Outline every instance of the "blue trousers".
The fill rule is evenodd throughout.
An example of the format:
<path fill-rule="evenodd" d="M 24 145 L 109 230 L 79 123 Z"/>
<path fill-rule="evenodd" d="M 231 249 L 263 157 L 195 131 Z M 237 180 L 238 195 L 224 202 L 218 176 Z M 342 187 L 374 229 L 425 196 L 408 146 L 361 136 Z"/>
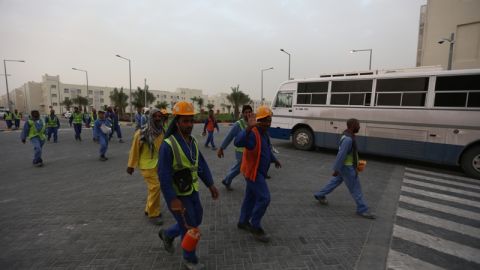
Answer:
<path fill-rule="evenodd" d="M 122 139 L 121 128 L 120 130 L 120 125 L 115 125 L 114 127 L 113 125 L 112 131 L 109 136 L 109 140 L 110 139 L 112 138 L 114 133 L 117 133 L 117 137 L 118 139 Z"/>
<path fill-rule="evenodd" d="M 226 185 L 230 185 L 235 177 L 240 173 L 240 169 L 243 155 L 243 152 L 235 151 L 235 155 L 236 159 L 235 164 L 231 167 L 229 172 L 228 173 L 225 177 L 223 181 Z"/>
<path fill-rule="evenodd" d="M 100 151 L 99 151 L 101 156 L 105 155 L 106 151 L 107 153 L 109 138 L 108 140 L 107 135 L 103 134 L 98 134 L 97 140 L 98 138 L 100 146 Z"/>
<path fill-rule="evenodd" d="M 34 155 L 33 164 L 36 164 L 44 161 L 42 159 L 41 157 L 42 153 L 42 149 L 45 141 L 40 139 L 39 137 L 34 137 L 30 139 L 30 141 L 34 148 Z"/>
<path fill-rule="evenodd" d="M 12 120 L 5 120 L 7 125 L 7 127 L 9 130 L 12 126 Z"/>
<path fill-rule="evenodd" d="M 211 142 L 212 147 L 215 147 L 214 140 L 214 134 L 213 136 L 214 131 L 211 131 L 213 132 L 208 131 L 208 135 L 207 139 L 205 143 L 205 146 L 208 146 Z"/>
<path fill-rule="evenodd" d="M 20 119 L 15 119 L 14 121 L 16 129 L 18 129 L 20 126 Z"/>
<path fill-rule="evenodd" d="M 245 223 L 250 222 L 254 228 L 261 228 L 261 220 L 265 213 L 270 202 L 270 194 L 267 183 L 264 176 L 258 172 L 257 177 L 255 182 L 246 179 L 246 189 L 243 202 L 241 208 L 239 223 Z"/>
<path fill-rule="evenodd" d="M 344 181 L 350 193 L 356 204 L 357 209 L 356 210 L 357 213 L 363 213 L 368 211 L 368 207 L 365 203 L 363 199 L 363 195 L 361 189 L 361 187 L 358 176 L 355 169 L 351 166 L 343 166 L 339 173 L 339 175 L 330 179 L 330 180 L 324 188 L 318 192 L 314 194 L 317 197 L 323 197 L 332 192 L 336 188 Z"/>
<path fill-rule="evenodd" d="M 59 141 L 58 140 L 58 128 L 56 127 L 51 127 L 47 128 L 47 139 L 49 142 L 52 135 L 53 134 L 54 143 L 55 142 Z"/>
<path fill-rule="evenodd" d="M 79 124 L 73 124 L 74 129 L 75 133 L 75 139 L 81 139 L 81 135 L 80 137 L 82 129 L 82 125 L 81 123 Z"/>
<path fill-rule="evenodd" d="M 178 196 L 177 198 L 182 201 L 183 206 L 186 210 L 184 213 L 185 220 L 188 225 L 192 227 L 197 227 L 201 224 L 203 216 L 203 208 L 201 204 L 198 192 L 194 191 L 191 195 L 187 196 Z M 184 220 L 181 214 L 174 212 L 170 210 L 174 217 L 177 223 L 165 230 L 166 237 L 174 238 L 180 235 L 182 240 L 184 236 L 187 231 Z M 183 258 L 188 261 L 193 263 L 197 263 L 198 261 L 195 251 L 189 252 L 183 249 Z"/>

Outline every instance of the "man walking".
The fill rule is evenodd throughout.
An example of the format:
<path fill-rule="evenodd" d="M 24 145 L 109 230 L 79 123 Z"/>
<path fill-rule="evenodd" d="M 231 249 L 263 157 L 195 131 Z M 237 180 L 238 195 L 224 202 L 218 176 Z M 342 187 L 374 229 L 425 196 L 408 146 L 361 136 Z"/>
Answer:
<path fill-rule="evenodd" d="M 155 108 L 151 110 L 152 116 L 149 120 L 150 120 L 144 128 L 135 132 L 130 151 L 129 156 L 127 171 L 128 174 L 132 175 L 135 167 L 139 168 L 147 186 L 147 199 L 144 212 L 149 218 L 150 222 L 156 225 L 162 225 L 160 201 L 160 184 L 157 171 L 158 171 L 157 165 L 158 161 L 160 147 L 163 141 L 165 131 L 163 128 L 162 113 L 157 109 Z"/>
<path fill-rule="evenodd" d="M 11 129 L 11 128 L 13 124 L 14 116 L 12 112 L 9 111 L 11 110 L 7 110 L 4 115 L 4 120 L 6 121 L 7 129 Z"/>
<path fill-rule="evenodd" d="M 344 181 L 350 193 L 356 204 L 356 212 L 359 216 L 370 219 L 375 219 L 375 216 L 369 212 L 369 208 L 364 202 L 358 175 L 357 171 L 358 161 L 358 154 L 355 134 L 358 133 L 360 129 L 360 125 L 357 119 L 352 118 L 352 119 L 347 120 L 347 128 L 344 132 L 340 140 L 339 148 L 333 168 L 333 177 L 322 190 L 314 194 L 314 197 L 323 205 L 329 205 L 326 196 L 334 190 Z"/>
<path fill-rule="evenodd" d="M 246 189 L 241 209 L 240 217 L 237 226 L 240 229 L 250 231 L 256 240 L 269 243 L 270 239 L 261 226 L 261 220 L 265 213 L 270 202 L 270 194 L 266 179 L 267 174 L 271 163 L 275 163 L 275 168 L 281 168 L 281 164 L 273 154 L 267 132 L 271 124 L 272 116 L 271 109 L 263 105 L 257 108 L 256 115 L 248 115 L 248 127 L 239 133 L 234 142 L 236 147 L 245 147 L 242 158 L 241 167 L 241 171 L 245 177 L 246 181 Z"/>
<path fill-rule="evenodd" d="M 45 121 L 47 129 L 47 139 L 49 143 L 52 135 L 53 133 L 53 137 L 54 143 L 57 143 L 58 141 L 58 130 L 60 126 L 60 123 L 58 118 L 55 114 L 55 112 L 52 108 L 52 110 L 50 110 L 50 115 L 49 115 L 45 117 Z"/>
<path fill-rule="evenodd" d="M 15 109 L 13 114 L 15 129 L 19 129 L 20 127 L 20 122 L 22 118 L 22 114 L 17 111 L 19 110 Z"/>
<path fill-rule="evenodd" d="M 159 230 L 159 236 L 162 240 L 166 251 L 170 253 L 174 253 L 173 241 L 178 235 L 183 239 L 188 229 L 200 227 L 203 216 L 203 209 L 200 201 L 199 190 L 199 177 L 208 188 L 214 200 L 218 198 L 219 194 L 213 182 L 212 176 L 208 166 L 203 156 L 198 149 L 198 143 L 191 135 L 193 128 L 193 121 L 194 111 L 193 104 L 185 101 L 181 101 L 176 103 L 173 109 L 174 120 L 172 121 L 166 134 L 167 138 L 162 145 L 160 149 L 159 164 L 158 172 L 161 185 L 161 189 L 169 209 L 173 215 L 177 223 L 164 230 Z M 183 250 L 183 264 L 188 269 L 204 269 L 204 265 L 199 262 L 194 249 L 191 251 Z"/>
<path fill-rule="evenodd" d="M 40 112 L 34 109 L 31 113 L 31 119 L 24 123 L 24 127 L 21 134 L 21 140 L 24 145 L 27 138 L 29 139 L 34 148 L 34 155 L 33 164 L 35 167 L 39 167 L 43 166 L 42 153 L 42 149 L 45 142 L 45 124 L 40 118 Z"/>
<path fill-rule="evenodd" d="M 69 123 L 71 127 L 73 122 L 73 125 L 75 133 L 75 140 L 81 141 L 81 136 L 83 117 L 83 113 L 80 112 L 78 107 L 74 107 L 74 111 L 70 117 L 69 122 Z"/>
<path fill-rule="evenodd" d="M 108 148 L 108 144 L 109 140 L 108 137 L 111 132 L 111 124 L 109 120 L 105 118 L 105 113 L 103 110 L 99 110 L 98 113 L 98 119 L 95 121 L 94 126 L 94 132 L 97 139 L 100 145 L 100 156 L 99 161 L 105 161 L 109 159 L 105 156 L 105 155 Z"/>
<path fill-rule="evenodd" d="M 249 115 L 252 113 L 252 107 L 249 105 L 244 105 L 242 108 L 242 118 L 235 122 L 235 123 L 230 130 L 228 134 L 223 141 L 222 144 L 217 153 L 218 158 L 223 158 L 224 154 L 223 150 L 227 148 L 230 143 L 234 140 L 237 135 L 246 128 Z M 243 153 L 244 147 L 235 147 L 235 156 L 236 160 L 234 165 L 233 165 L 228 173 L 222 181 L 222 183 L 226 188 L 228 190 L 234 190 L 231 188 L 231 184 L 234 178 L 240 173 L 240 169 Z"/>
<path fill-rule="evenodd" d="M 216 150 L 215 144 L 214 141 L 214 131 L 216 127 L 218 133 L 219 131 L 219 127 L 217 122 L 214 116 L 214 112 L 213 110 L 209 110 L 209 114 L 207 119 L 205 120 L 203 134 L 201 135 L 205 136 L 208 130 L 208 135 L 207 139 L 205 143 L 205 147 L 207 147 L 211 142 L 212 148 L 212 150 Z"/>
<path fill-rule="evenodd" d="M 107 113 L 106 117 L 111 121 L 112 125 L 112 131 L 109 136 L 109 141 L 112 138 L 114 133 L 116 133 L 119 140 L 119 143 L 123 143 L 121 130 L 119 122 L 118 110 L 116 107 L 114 111 L 110 106 L 107 111 Z"/>

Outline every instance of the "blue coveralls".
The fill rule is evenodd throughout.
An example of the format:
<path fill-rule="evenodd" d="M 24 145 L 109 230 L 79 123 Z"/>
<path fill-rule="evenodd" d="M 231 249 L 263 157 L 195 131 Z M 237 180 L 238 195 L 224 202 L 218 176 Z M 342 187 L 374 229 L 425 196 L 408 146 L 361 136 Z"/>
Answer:
<path fill-rule="evenodd" d="M 135 128 L 136 130 L 141 129 L 143 125 L 142 124 L 142 120 L 143 116 L 142 114 L 137 112 L 135 115 L 135 124 L 136 124 Z"/>
<path fill-rule="evenodd" d="M 106 114 L 106 118 L 109 118 L 112 124 L 112 131 L 109 136 L 109 140 L 110 139 L 112 138 L 114 133 L 116 132 L 117 133 L 117 137 L 118 139 L 122 139 L 122 135 L 119 123 L 119 119 L 117 114 L 113 112 L 109 112 Z"/>
<path fill-rule="evenodd" d="M 215 128 L 212 130 L 207 130 L 207 129 L 207 126 L 210 118 L 207 118 L 204 123 L 204 129 L 205 131 L 206 129 L 208 133 L 208 136 L 206 141 L 205 144 L 206 148 L 211 142 L 212 148 L 215 148 L 214 137 L 214 130 L 216 128 L 218 132 L 219 130 L 218 122 L 216 120 L 213 125 L 214 127 Z"/>
<path fill-rule="evenodd" d="M 158 172 L 162 193 L 167 204 L 177 223 L 165 230 L 166 237 L 173 238 L 181 236 L 182 240 L 187 230 L 185 227 L 182 216 L 177 212 L 171 211 L 170 206 L 171 201 L 175 198 L 181 199 L 183 206 L 186 210 L 184 214 L 187 224 L 193 227 L 197 227 L 201 224 L 203 216 L 203 210 L 199 196 L 199 193 L 195 191 L 190 195 L 184 196 L 177 196 L 173 187 L 173 153 L 171 147 L 166 143 L 162 143 L 159 153 Z M 213 179 L 209 168 L 202 154 L 199 152 L 198 171 L 198 176 L 208 188 L 213 185 Z M 192 140 L 188 147 L 187 144 L 178 132 L 173 134 L 179 143 L 182 149 L 192 164 L 197 159 L 196 154 L 195 147 Z M 195 251 L 190 252 L 183 250 L 183 256 L 185 260 L 196 264 L 198 261 Z"/>
<path fill-rule="evenodd" d="M 368 207 L 364 202 L 358 175 L 353 165 L 345 165 L 344 163 L 347 156 L 352 150 L 352 139 L 346 135 L 341 141 L 334 165 L 332 170 L 339 172 L 339 175 L 331 178 L 327 185 L 323 187 L 324 188 L 313 195 L 317 198 L 321 198 L 332 192 L 336 188 L 344 181 L 350 193 L 356 204 L 356 212 L 360 214 L 368 211 Z"/>
<path fill-rule="evenodd" d="M 57 126 L 55 127 L 49 127 L 48 125 L 51 115 L 45 117 L 45 122 L 47 125 L 47 130 L 46 128 L 47 134 L 47 139 L 49 142 L 52 135 L 53 133 L 53 138 L 55 143 L 58 142 L 58 129 L 60 128 L 60 124 L 59 120 L 57 116 L 54 117 L 57 119 L 53 119 L 51 120 L 55 120 Z"/>
<path fill-rule="evenodd" d="M 95 137 L 98 141 L 100 145 L 100 156 L 104 156 L 108 148 L 108 144 L 109 140 L 108 138 L 108 134 L 103 133 L 103 132 L 100 127 L 103 123 L 107 126 L 111 127 L 111 122 L 107 119 L 102 120 L 98 118 L 95 122 L 93 127 L 94 131 L 93 130 L 94 134 Z"/>
<path fill-rule="evenodd" d="M 235 157 L 236 159 L 235 163 L 230 169 L 228 173 L 225 177 L 222 182 L 223 183 L 228 186 L 232 184 L 233 178 L 235 178 L 240 172 L 240 170 L 243 153 L 242 151 L 237 151 L 236 149 L 235 153 Z M 231 142 L 242 130 L 241 126 L 240 125 L 237 121 L 233 126 L 223 141 L 221 147 L 221 149 L 226 149 Z"/>
<path fill-rule="evenodd" d="M 253 228 L 257 229 L 261 229 L 261 220 L 265 213 L 270 202 L 270 194 L 266 180 L 266 177 L 271 163 L 277 161 L 271 149 L 270 141 L 267 132 L 263 133 L 259 131 L 261 138 L 260 160 L 256 178 L 255 181 L 253 181 L 246 179 L 246 189 L 239 219 L 239 223 L 245 224 L 250 222 Z M 244 130 L 239 133 L 235 139 L 234 145 L 238 147 L 245 147 L 250 150 L 254 149 L 256 145 L 255 133 Z"/>
<path fill-rule="evenodd" d="M 37 136 L 30 138 L 30 141 L 34 148 L 34 155 L 33 164 L 42 163 L 43 161 L 41 157 L 42 153 L 42 149 L 45 142 L 45 140 L 43 140 Z M 21 134 L 21 139 L 22 141 L 27 139 L 30 130 L 30 126 L 28 121 L 26 121 L 24 125 L 24 127 Z M 35 128 L 40 131 L 43 127 L 45 124 L 44 122 L 40 120 L 35 120 L 37 121 L 34 121 Z"/>

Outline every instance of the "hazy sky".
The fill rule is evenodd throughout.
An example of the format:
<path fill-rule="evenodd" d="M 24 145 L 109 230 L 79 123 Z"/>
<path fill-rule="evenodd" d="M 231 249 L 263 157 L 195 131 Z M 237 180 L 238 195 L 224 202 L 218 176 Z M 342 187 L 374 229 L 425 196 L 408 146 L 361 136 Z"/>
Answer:
<path fill-rule="evenodd" d="M 41 81 L 42 74 L 59 75 L 63 83 L 85 84 L 84 73 L 72 70 L 72 67 L 88 70 L 90 85 L 128 88 L 128 62 L 114 56 L 119 54 L 132 60 L 132 87 L 142 86 L 145 77 L 151 89 L 172 91 L 179 87 L 202 89 L 208 94 L 230 91 L 230 87 L 239 84 L 241 89 L 254 98 L 260 98 L 261 69 L 274 66 L 274 70 L 264 72 L 264 92 L 267 99 L 272 99 L 279 84 L 288 78 L 288 55 L 280 51 L 280 47 L 291 53 L 291 76 L 297 78 L 315 77 L 322 73 L 368 69 L 368 52 L 350 54 L 350 49 L 373 48 L 373 69 L 415 67 L 420 6 L 427 0 L 318 0 L 306 1 L 272 0 L 166 1 L 84 0 L 80 1 L 44 0 L 0 0 L 0 59 L 24 59 L 26 63 L 7 62 L 7 73 L 12 74 L 9 78 L 9 89 L 15 88 L 27 81 Z M 5 93 L 5 81 L 0 78 L 0 95 Z"/>

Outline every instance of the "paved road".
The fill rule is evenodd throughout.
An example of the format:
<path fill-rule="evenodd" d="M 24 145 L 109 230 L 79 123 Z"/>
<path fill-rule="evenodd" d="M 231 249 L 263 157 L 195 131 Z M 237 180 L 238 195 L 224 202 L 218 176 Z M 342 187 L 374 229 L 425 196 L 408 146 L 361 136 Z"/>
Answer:
<path fill-rule="evenodd" d="M 165 252 L 157 236 L 159 227 L 149 224 L 143 214 L 146 193 L 144 181 L 137 172 L 132 176 L 125 174 L 129 143 L 120 144 L 113 139 L 107 155 L 110 159 L 106 162 L 98 162 L 98 145 L 91 142 L 91 130 L 83 130 L 83 142 L 75 142 L 72 130 L 65 125 L 61 130 L 59 144 L 47 143 L 44 149 L 44 168 L 34 168 L 31 164 L 32 150 L 30 144 L 20 144 L 18 131 L 0 132 L 0 184 L 0 269 L 182 269 L 178 239 L 175 243 L 177 250 L 173 256 Z M 204 210 L 201 240 L 198 251 L 201 261 L 210 269 L 385 269 L 388 255 L 408 254 L 408 248 L 397 247 L 396 239 L 403 239 L 397 227 L 419 230 L 420 224 L 408 226 L 400 222 L 397 204 L 403 207 L 402 198 L 406 196 L 405 187 L 412 187 L 403 179 L 410 174 L 419 173 L 411 169 L 405 170 L 406 161 L 370 157 L 367 169 L 361 176 L 362 186 L 367 202 L 379 218 L 374 221 L 363 219 L 355 215 L 355 206 L 345 186 L 341 186 L 329 196 L 330 206 L 320 206 L 313 198 L 313 192 L 319 189 L 328 181 L 335 151 L 296 151 L 288 141 L 274 141 L 284 168 L 278 170 L 272 167 L 269 182 L 272 200 L 263 222 L 264 229 L 274 237 L 270 244 L 257 243 L 249 234 L 235 229 L 245 184 L 241 176 L 234 179 L 232 192 L 225 191 L 219 182 L 234 160 L 233 147 L 228 148 L 225 159 L 216 158 L 215 152 L 202 146 L 201 150 L 209 164 L 222 197 L 217 201 L 212 201 L 204 185 L 200 189 Z M 226 134 L 229 126 L 221 126 L 221 131 L 215 138 L 217 145 Z M 173 224 L 173 219 L 162 202 L 166 225 Z M 122 130 L 127 143 L 132 138 L 133 129 L 126 127 Z M 434 171 L 435 167 L 416 164 L 412 167 Z M 195 126 L 194 135 L 201 141 L 201 127 Z M 462 237 L 461 243 L 477 251 L 476 247 Z M 478 223 L 458 222 L 478 230 Z M 446 176 L 438 177 L 430 173 L 421 173 L 426 176 L 447 180 Z M 472 206 L 466 210 L 479 214 L 478 209 Z M 471 185 L 477 185 L 475 181 L 466 181 Z M 474 261 L 464 266 L 476 266 Z M 394 225 L 395 234 L 390 248 Z M 457 172 L 446 171 L 457 176 Z M 390 262 L 389 267 L 396 268 Z"/>

